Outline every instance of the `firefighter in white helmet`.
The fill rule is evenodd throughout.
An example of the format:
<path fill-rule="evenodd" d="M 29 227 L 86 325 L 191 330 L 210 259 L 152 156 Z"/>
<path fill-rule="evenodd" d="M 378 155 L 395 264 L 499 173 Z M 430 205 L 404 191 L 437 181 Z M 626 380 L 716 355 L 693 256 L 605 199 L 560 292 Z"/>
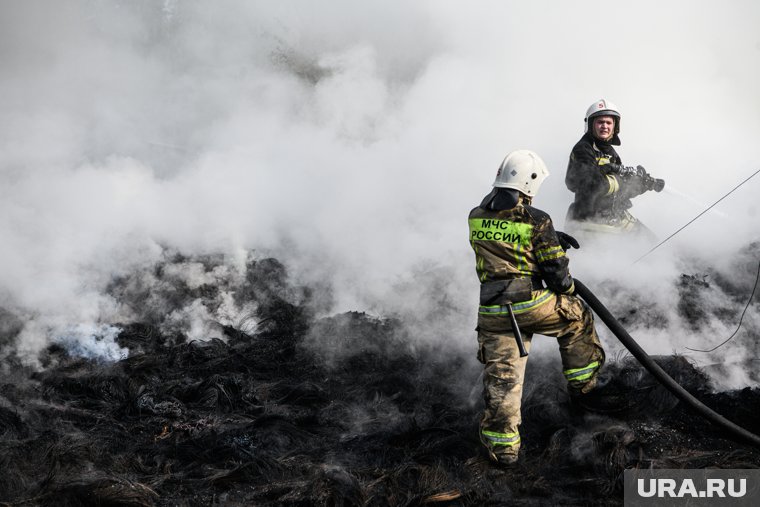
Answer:
<path fill-rule="evenodd" d="M 557 338 L 565 377 L 571 395 L 582 396 L 593 388 L 605 356 L 594 326 L 593 314 L 582 300 L 574 296 L 574 283 L 569 271 L 565 249 L 578 244 L 571 236 L 555 231 L 549 215 L 530 204 L 549 171 L 537 153 L 525 149 L 508 153 L 498 170 L 492 191 L 469 215 L 470 242 L 475 253 L 477 274 L 481 284 L 478 320 L 479 361 L 484 364 L 484 390 L 485 408 L 480 427 L 480 435 L 491 459 L 499 464 L 509 466 L 516 463 L 520 446 L 521 400 L 527 355 L 534 333 Z"/>
<path fill-rule="evenodd" d="M 621 120 L 620 112 L 614 104 L 601 98 L 588 108 L 585 118 L 585 133 L 571 152 L 565 180 L 568 189 L 575 193 L 574 201 L 568 209 L 566 227 L 572 231 L 641 232 L 652 238 L 652 233 L 628 211 L 632 207 L 631 198 L 650 190 L 661 191 L 664 187 L 664 180 L 651 177 L 641 165 L 634 167 L 623 165 L 614 147 L 621 144 L 619 136 Z"/>

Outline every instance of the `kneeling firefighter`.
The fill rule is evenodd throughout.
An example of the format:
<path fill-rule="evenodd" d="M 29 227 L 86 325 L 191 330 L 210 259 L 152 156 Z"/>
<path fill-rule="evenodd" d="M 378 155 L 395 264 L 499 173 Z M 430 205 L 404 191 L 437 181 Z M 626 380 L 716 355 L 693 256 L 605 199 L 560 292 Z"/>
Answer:
<path fill-rule="evenodd" d="M 571 236 L 556 232 L 549 214 L 531 206 L 532 199 L 549 173 L 545 164 L 537 154 L 528 150 L 517 150 L 508 154 L 499 167 L 492 190 L 469 215 L 470 242 L 476 256 L 476 269 L 481 285 L 478 321 L 479 361 L 484 364 L 484 389 L 485 409 L 480 426 L 481 439 L 493 461 L 508 466 L 516 463 L 520 446 L 521 400 L 525 368 L 532 337 L 535 333 L 558 338 L 563 371 L 570 394 L 581 397 L 593 389 L 605 358 L 604 352 L 595 329 L 592 312 L 581 299 L 574 296 L 574 283 L 569 271 L 565 248 L 579 245 Z"/>

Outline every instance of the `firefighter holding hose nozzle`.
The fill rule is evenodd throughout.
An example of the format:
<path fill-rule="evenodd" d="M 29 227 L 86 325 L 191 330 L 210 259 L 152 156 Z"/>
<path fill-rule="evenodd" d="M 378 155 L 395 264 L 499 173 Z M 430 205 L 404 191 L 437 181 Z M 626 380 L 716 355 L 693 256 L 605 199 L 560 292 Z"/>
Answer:
<path fill-rule="evenodd" d="M 622 144 L 619 137 L 621 117 L 618 107 L 603 98 L 588 107 L 585 118 L 585 133 L 571 151 L 565 181 L 567 188 L 575 194 L 574 201 L 569 207 L 566 218 L 566 227 L 569 232 L 614 233 L 637 233 L 654 240 L 654 234 L 628 211 L 632 206 L 631 199 L 648 191 L 661 192 L 665 186 L 664 180 L 652 177 L 641 165 L 635 167 L 624 166 L 614 147 Z"/>
<path fill-rule="evenodd" d="M 512 466 L 517 462 L 520 447 L 521 401 L 525 368 L 533 334 L 540 334 L 557 338 L 569 393 L 574 397 L 585 397 L 594 389 L 605 355 L 594 326 L 593 313 L 581 299 L 573 295 L 575 286 L 569 271 L 565 249 L 579 244 L 571 236 L 555 231 L 550 215 L 530 205 L 549 171 L 538 154 L 528 150 L 517 150 L 508 154 L 499 168 L 491 191 L 469 215 L 470 242 L 475 253 L 477 274 L 481 283 L 478 323 L 479 361 L 484 364 L 484 389 L 485 409 L 480 426 L 480 437 L 492 460 L 501 465 Z"/>

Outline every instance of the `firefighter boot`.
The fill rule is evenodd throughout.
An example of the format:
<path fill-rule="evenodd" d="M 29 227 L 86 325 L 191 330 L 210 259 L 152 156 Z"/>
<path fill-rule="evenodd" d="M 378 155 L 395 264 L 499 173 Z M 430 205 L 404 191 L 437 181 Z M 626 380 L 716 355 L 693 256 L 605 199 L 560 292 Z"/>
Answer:
<path fill-rule="evenodd" d="M 628 408 L 628 404 L 625 398 L 625 392 L 621 390 L 619 385 L 615 382 L 611 375 L 602 373 L 596 379 L 595 384 L 589 389 L 569 390 L 571 409 L 574 411 L 586 411 L 609 414 L 623 411 Z"/>

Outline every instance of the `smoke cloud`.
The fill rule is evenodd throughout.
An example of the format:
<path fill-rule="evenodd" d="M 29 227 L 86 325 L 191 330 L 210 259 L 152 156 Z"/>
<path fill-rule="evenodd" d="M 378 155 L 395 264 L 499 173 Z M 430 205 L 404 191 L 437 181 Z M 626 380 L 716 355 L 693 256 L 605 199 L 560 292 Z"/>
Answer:
<path fill-rule="evenodd" d="M 595 0 L 565 5 L 547 2 L 335 2 L 319 6 L 306 2 L 81 0 L 77 2 L 4 2 L 0 9 L 0 92 L 3 96 L 0 152 L 0 305 L 13 321 L 2 326 L 20 330 L 18 347 L 30 358 L 54 339 L 128 319 L 130 313 L 105 290 L 112 280 L 159 262 L 167 249 L 190 254 L 223 253 L 231 269 L 243 264 L 249 252 L 282 260 L 299 281 L 334 288 L 326 313 L 355 310 L 402 317 L 416 339 L 472 349 L 477 284 L 466 234 L 466 214 L 489 189 L 496 168 L 507 151 L 526 147 L 542 154 L 552 173 L 533 204 L 552 214 L 559 229 L 572 196 L 563 182 L 568 153 L 582 133 L 584 109 L 601 96 L 618 104 L 623 113 L 620 154 L 626 164 L 641 164 L 667 182 L 666 192 L 638 197 L 632 211 L 663 239 L 760 167 L 760 67 L 759 6 L 754 2 L 640 2 L 615 6 Z M 641 262 L 632 264 L 650 245 L 586 245 L 571 254 L 571 271 L 622 310 L 634 299 L 658 317 L 659 328 L 645 319 L 632 321 L 631 333 L 652 353 L 684 352 L 684 346 L 704 346 L 730 333 L 751 289 L 757 254 L 746 247 L 758 238 L 757 178 Z M 680 275 L 711 274 L 703 299 L 706 324 L 695 330 L 676 306 Z M 746 357 L 760 324 L 756 303 L 744 318 L 746 328 L 729 350 L 730 360 Z M 215 317 L 187 308 L 199 323 Z M 555 346 L 534 339 L 534 352 Z"/>

